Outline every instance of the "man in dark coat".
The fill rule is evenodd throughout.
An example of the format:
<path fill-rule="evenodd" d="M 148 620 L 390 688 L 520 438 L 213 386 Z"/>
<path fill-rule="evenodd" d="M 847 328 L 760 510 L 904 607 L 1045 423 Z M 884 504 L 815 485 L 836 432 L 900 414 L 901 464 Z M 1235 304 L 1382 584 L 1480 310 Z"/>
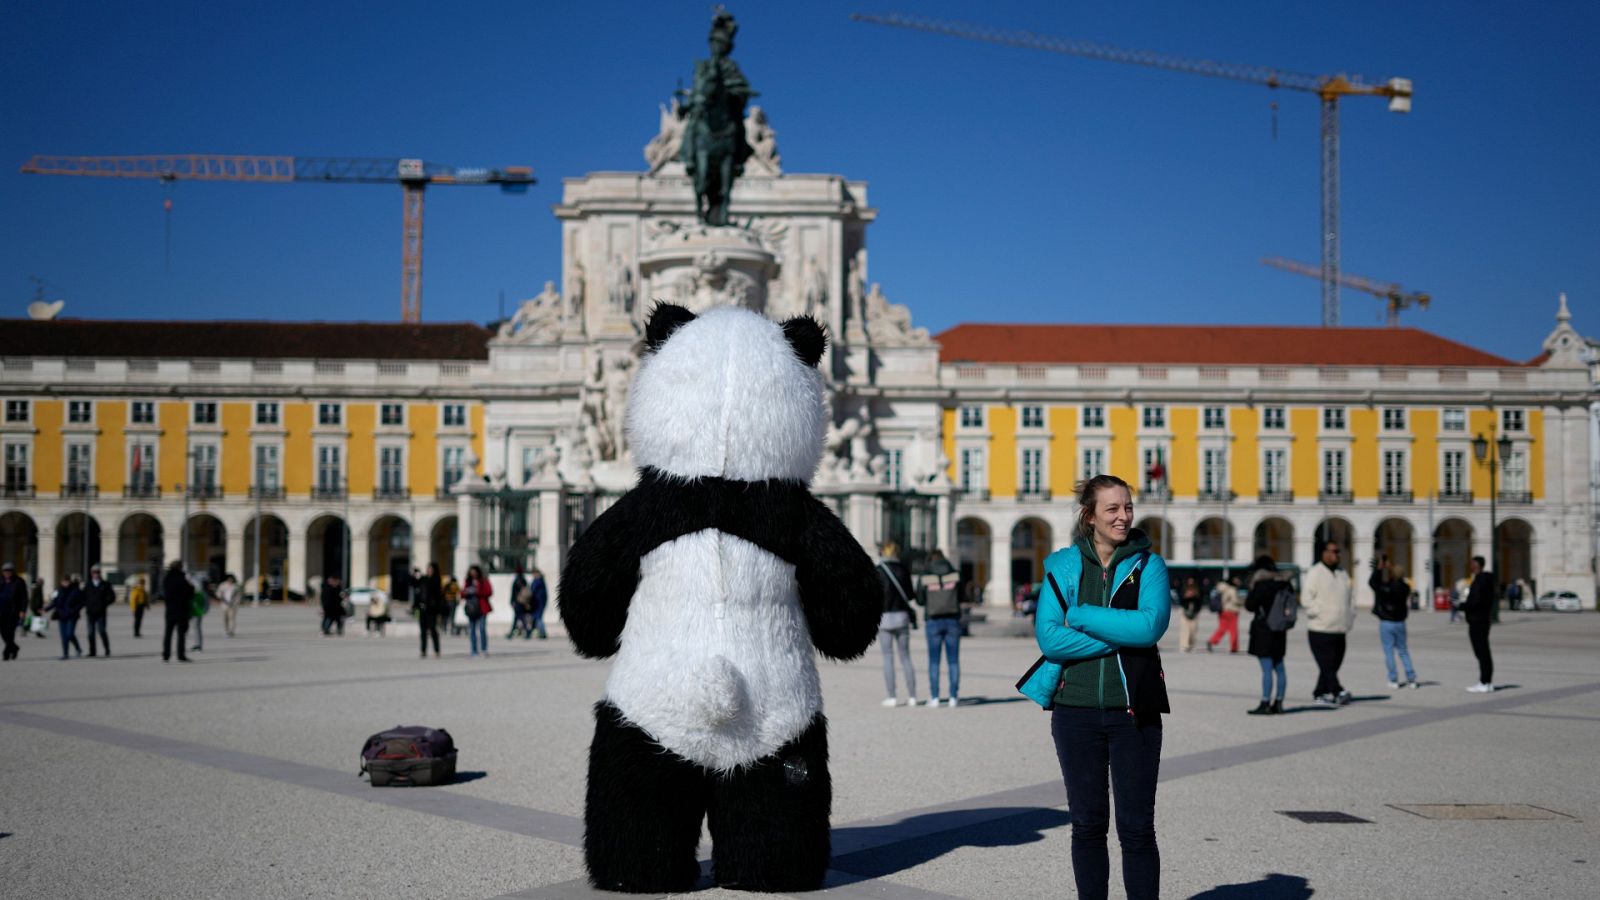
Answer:
<path fill-rule="evenodd" d="M 13 563 L 6 561 L 0 568 L 0 637 L 4 644 L 3 659 L 7 661 L 17 658 L 20 649 L 15 639 L 15 633 L 21 616 L 28 606 L 28 586 L 24 580 L 17 577 Z"/>
<path fill-rule="evenodd" d="M 337 628 L 337 633 L 342 636 L 344 613 L 340 578 L 336 575 L 329 575 L 324 577 L 320 592 L 320 601 L 323 613 L 322 631 L 325 636 L 333 633 L 333 629 Z"/>
<path fill-rule="evenodd" d="M 1489 693 L 1494 691 L 1493 677 L 1493 663 L 1489 642 L 1489 633 L 1492 615 L 1497 602 L 1497 588 L 1495 576 L 1486 570 L 1486 560 L 1480 556 L 1474 556 L 1469 566 L 1472 577 L 1466 600 L 1460 605 L 1468 625 L 1469 639 L 1479 666 L 1479 682 L 1466 688 L 1471 693 Z"/>
<path fill-rule="evenodd" d="M 114 588 L 104 580 L 100 568 L 97 566 L 90 569 L 90 579 L 84 590 L 84 604 L 87 620 L 89 647 L 89 656 L 93 657 L 97 655 L 97 636 L 104 644 L 106 657 L 111 655 L 109 639 L 106 623 L 109 608 L 115 601 Z"/>
<path fill-rule="evenodd" d="M 165 624 L 162 647 L 162 661 L 171 661 L 173 636 L 177 638 L 177 654 L 180 662 L 190 662 L 185 651 L 186 639 L 194 592 L 194 588 L 184 573 L 182 561 L 174 560 L 168 568 L 161 581 L 161 588 L 165 609 Z"/>

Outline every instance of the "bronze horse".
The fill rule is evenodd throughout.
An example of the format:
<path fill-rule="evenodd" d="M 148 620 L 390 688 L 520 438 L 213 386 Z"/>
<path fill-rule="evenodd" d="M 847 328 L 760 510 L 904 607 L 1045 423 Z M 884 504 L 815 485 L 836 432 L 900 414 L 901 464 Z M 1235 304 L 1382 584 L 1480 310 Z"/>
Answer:
<path fill-rule="evenodd" d="M 697 216 L 700 222 L 715 226 L 728 225 L 729 199 L 735 179 L 743 173 L 744 164 L 752 152 L 744 131 L 745 105 L 755 95 L 736 63 L 730 58 L 736 26 L 731 15 L 720 11 L 713 23 L 709 41 L 712 57 L 697 62 L 694 84 L 685 104 L 686 122 L 680 156 L 694 184 Z"/>

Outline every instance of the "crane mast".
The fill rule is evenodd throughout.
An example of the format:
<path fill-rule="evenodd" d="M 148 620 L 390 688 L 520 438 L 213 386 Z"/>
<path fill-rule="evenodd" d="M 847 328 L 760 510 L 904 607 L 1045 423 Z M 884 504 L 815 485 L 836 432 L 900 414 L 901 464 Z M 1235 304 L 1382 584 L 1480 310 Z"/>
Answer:
<path fill-rule="evenodd" d="M 1188 59 L 1147 51 L 1131 50 L 1108 45 L 1049 36 L 1021 30 L 1002 29 L 896 13 L 884 15 L 856 13 L 853 20 L 1003 45 L 1244 82 L 1316 94 L 1321 102 L 1321 235 L 1322 325 L 1333 328 L 1339 324 L 1340 249 L 1339 244 L 1339 99 L 1346 96 L 1380 96 L 1388 99 L 1390 112 L 1409 113 L 1413 91 L 1411 79 L 1393 77 L 1381 83 L 1368 83 L 1357 77 L 1342 75 L 1313 75 L 1268 67 Z"/>
<path fill-rule="evenodd" d="M 414 159 L 191 154 L 127 156 L 60 156 L 36 155 L 21 167 L 23 173 L 115 178 L 156 179 L 168 184 L 180 180 L 214 181 L 400 184 L 403 190 L 401 304 L 402 322 L 420 322 L 424 188 L 430 184 L 461 185 L 498 185 L 503 193 L 524 193 L 535 180 L 529 167 L 481 168 L 457 168 Z"/>

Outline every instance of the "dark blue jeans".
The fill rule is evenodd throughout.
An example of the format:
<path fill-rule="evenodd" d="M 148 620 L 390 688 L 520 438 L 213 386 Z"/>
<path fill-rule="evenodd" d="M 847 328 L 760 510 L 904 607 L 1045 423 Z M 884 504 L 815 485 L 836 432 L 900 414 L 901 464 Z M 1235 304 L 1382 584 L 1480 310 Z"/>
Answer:
<path fill-rule="evenodd" d="M 1163 730 L 1159 724 L 1138 727 L 1128 710 L 1055 707 L 1053 711 L 1051 728 L 1068 796 L 1072 826 L 1071 856 L 1078 896 L 1084 900 L 1102 900 L 1107 897 L 1110 876 L 1107 837 L 1114 792 L 1117 829 L 1122 854 L 1124 888 L 1130 900 L 1159 897 L 1160 859 L 1156 838 L 1154 810 Z"/>
<path fill-rule="evenodd" d="M 929 662 L 929 700 L 937 700 L 940 693 L 940 665 L 941 649 L 948 662 L 948 698 L 957 699 L 960 693 L 960 666 L 959 649 L 961 634 L 959 618 L 930 618 L 925 623 Z"/>

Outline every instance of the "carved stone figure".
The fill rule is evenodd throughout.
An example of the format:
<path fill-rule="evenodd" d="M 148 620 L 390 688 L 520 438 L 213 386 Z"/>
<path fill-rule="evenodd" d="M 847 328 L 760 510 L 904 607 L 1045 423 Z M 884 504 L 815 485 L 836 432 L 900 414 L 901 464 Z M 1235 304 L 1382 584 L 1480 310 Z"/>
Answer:
<path fill-rule="evenodd" d="M 632 267 L 626 262 L 621 254 L 615 254 L 608 272 L 610 309 L 612 313 L 631 315 L 634 309 L 635 293 Z"/>
<path fill-rule="evenodd" d="M 883 293 L 879 284 L 874 283 L 866 299 L 866 328 L 868 336 L 874 344 L 887 345 L 917 345 L 930 343 L 931 339 L 925 328 L 913 327 L 909 308 L 904 305 L 891 303 Z"/>
<path fill-rule="evenodd" d="M 827 298 L 827 285 L 826 278 L 816 257 L 812 255 L 805 263 L 803 282 L 803 296 L 802 313 L 809 316 L 815 316 L 826 308 Z"/>
<path fill-rule="evenodd" d="M 685 104 L 686 119 L 680 155 L 694 183 L 697 215 L 701 223 L 717 226 L 728 224 L 729 199 L 734 185 L 752 151 L 745 135 L 745 106 L 750 98 L 757 96 L 736 63 L 730 59 L 737 27 L 734 17 L 720 7 L 715 14 L 709 37 L 711 58 L 697 61 L 694 84 Z"/>
<path fill-rule="evenodd" d="M 586 286 L 585 270 L 581 263 L 574 261 L 571 279 L 570 295 L 568 299 L 567 312 L 567 318 L 571 321 L 581 323 L 583 318 Z"/>
<path fill-rule="evenodd" d="M 863 329 L 866 323 L 865 302 L 866 277 L 865 273 L 867 256 L 865 248 L 859 248 L 850 263 L 847 272 L 847 296 L 849 303 L 848 313 L 850 319 Z"/>
<path fill-rule="evenodd" d="M 745 166 L 754 174 L 777 176 L 781 174 L 781 158 L 778 152 L 775 133 L 763 109 L 754 105 L 749 108 L 749 113 L 744 122 L 746 140 L 753 151 Z"/>
<path fill-rule="evenodd" d="M 598 460 L 606 461 L 619 459 L 623 451 L 626 395 L 630 380 L 631 358 L 616 351 L 602 351 L 596 351 L 594 363 L 585 380 L 580 409 L 580 433 Z"/>
<path fill-rule="evenodd" d="M 554 336 L 559 330 L 563 312 L 560 294 L 556 291 L 554 282 L 547 281 L 541 294 L 523 302 L 514 315 L 501 325 L 497 333 L 499 338 L 528 342 L 546 339 Z"/>
<path fill-rule="evenodd" d="M 660 131 L 644 148 L 644 154 L 651 174 L 656 174 L 666 165 L 679 157 L 684 129 L 684 112 L 677 98 L 673 97 L 670 102 L 670 107 L 664 104 L 660 105 Z"/>
<path fill-rule="evenodd" d="M 849 438 L 850 456 L 850 475 L 854 480 L 871 480 L 874 476 L 872 470 L 872 457 L 869 446 L 869 440 L 875 430 L 869 402 L 863 401 L 853 420 L 857 424 Z"/>

